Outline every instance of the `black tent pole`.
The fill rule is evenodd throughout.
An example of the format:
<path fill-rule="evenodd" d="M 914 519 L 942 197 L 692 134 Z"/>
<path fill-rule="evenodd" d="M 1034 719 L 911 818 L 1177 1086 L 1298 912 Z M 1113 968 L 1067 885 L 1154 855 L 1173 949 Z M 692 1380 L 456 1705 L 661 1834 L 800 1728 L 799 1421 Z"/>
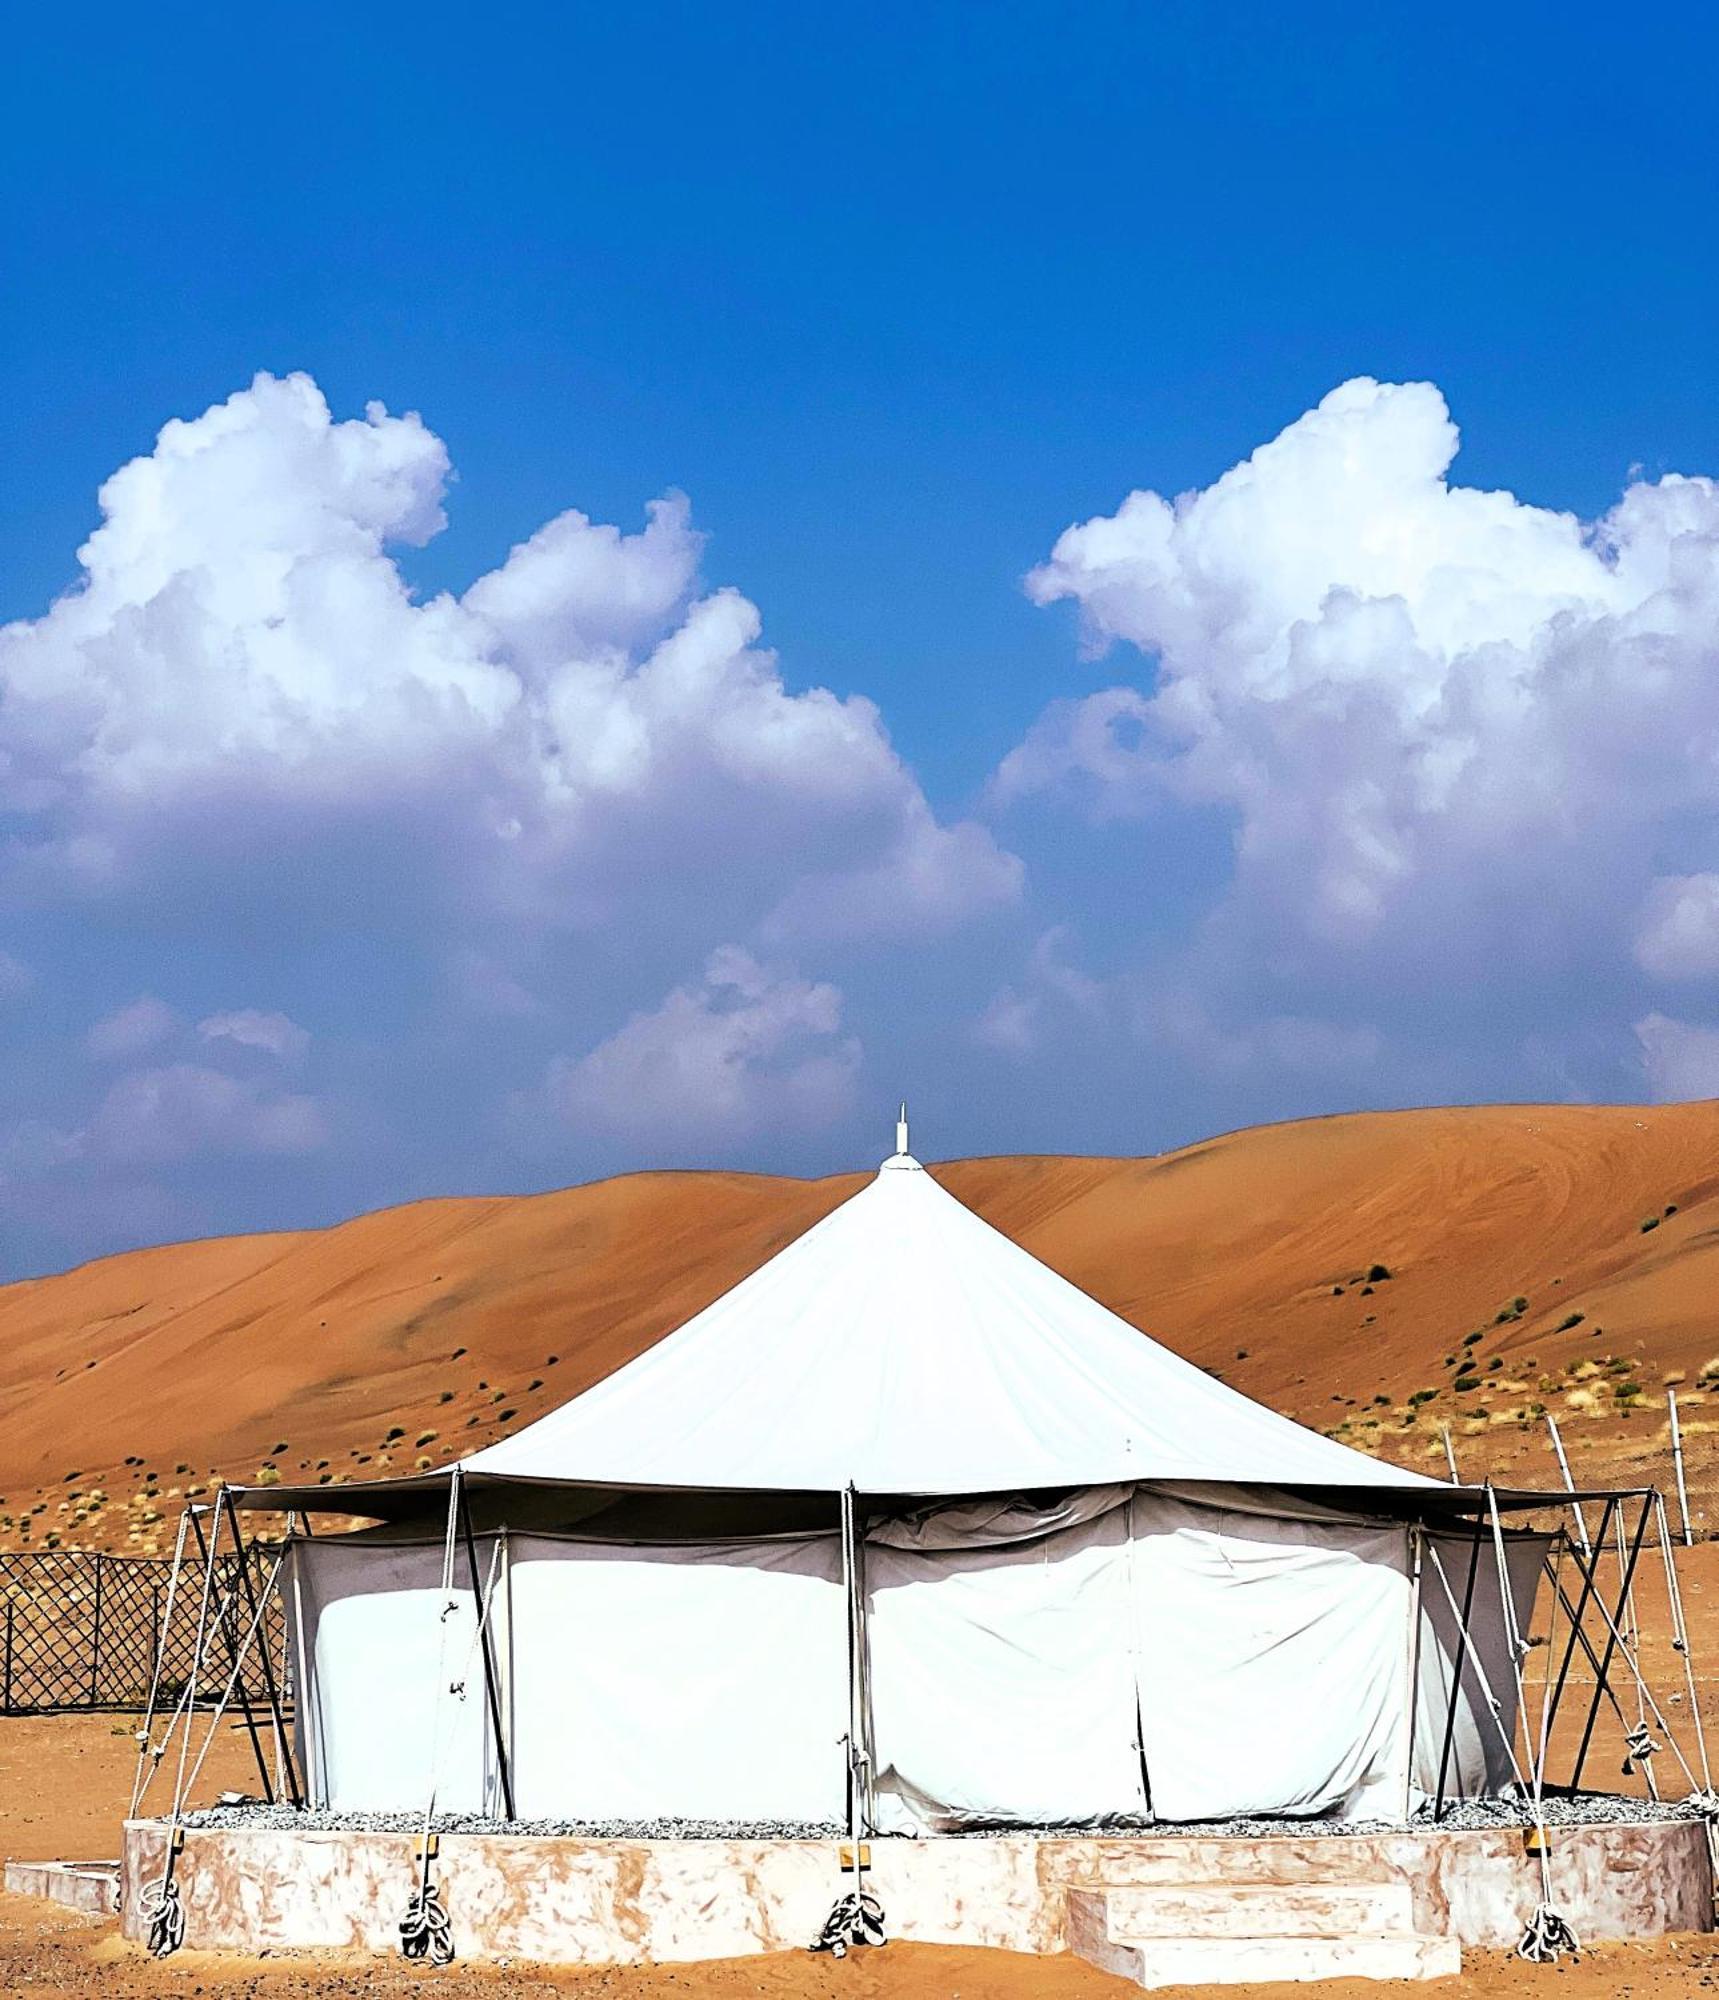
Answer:
<path fill-rule="evenodd" d="M 1622 1573 L 1615 1612 L 1610 1620 L 1607 1641 L 1571 1779 L 1571 1792 L 1577 1790 L 1604 1692 L 1609 1691 L 1609 1671 L 1618 1643 L 1618 1622 L 1623 1616 L 1638 1559 L 1645 1537 L 1652 1501 L 1651 1494 L 1643 1500 L 1642 1512 L 1631 1545 L 1627 1562 L 1621 1565 Z"/>
<path fill-rule="evenodd" d="M 233 1535 L 246 1602 L 254 1626 L 265 1687 L 292 1803 L 295 1809 L 302 1809 L 304 1803 L 270 1654 L 265 1620 L 254 1589 L 235 1504 L 229 1487 L 222 1485 L 219 1502 L 224 1503 Z"/>
<path fill-rule="evenodd" d="M 1463 1671 L 1466 1663 L 1469 1625 L 1481 1544 L 1482 1522 L 1476 1517 L 1462 1609 L 1459 1622 L 1458 1646 L 1443 1739 L 1435 1799 L 1434 1824 L 1442 1821 L 1446 1781 L 1453 1744 Z"/>
<path fill-rule="evenodd" d="M 1581 1623 L 1589 1601 L 1597 1592 L 1598 1554 L 1610 1532 L 1617 1501 L 1615 1496 L 1607 1498 L 1600 1522 L 1599 1539 L 1590 1545 L 1592 1552 L 1585 1557 L 1570 1545 L 1566 1530 L 1566 1544 L 1571 1560 L 1583 1578 L 1583 1586 L 1571 1616 L 1571 1628 L 1551 1699 L 1551 1712 L 1554 1720 L 1559 1709 L 1578 1642 L 1582 1643 L 1592 1659 L 1592 1649 Z"/>

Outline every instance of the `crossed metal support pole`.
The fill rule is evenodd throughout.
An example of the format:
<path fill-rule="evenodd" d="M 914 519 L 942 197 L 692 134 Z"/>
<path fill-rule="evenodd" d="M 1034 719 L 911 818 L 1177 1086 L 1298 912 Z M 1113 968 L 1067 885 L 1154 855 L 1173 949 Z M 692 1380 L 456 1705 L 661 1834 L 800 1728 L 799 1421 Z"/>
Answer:
<path fill-rule="evenodd" d="M 222 1531 L 223 1519 L 233 1520 L 236 1555 L 249 1606 L 255 1616 L 256 1599 L 249 1574 L 243 1540 L 239 1534 L 229 1495 L 223 1486 L 209 1512 L 211 1516 L 210 1531 L 206 1537 L 198 1508 L 189 1509 L 190 1526 L 204 1568 L 210 1571 Z M 253 1751 L 266 1803 L 276 1803 L 276 1793 L 239 1658 L 239 1639 L 232 1620 L 224 1614 L 220 1622 L 234 1681 L 234 1687 Z M 283 1769 L 292 1770 L 291 1786 L 294 1805 L 302 1804 L 296 1772 L 285 1747 L 285 1733 L 271 1674 L 268 1683 L 272 1717 L 283 1744 Z M 260 1650 L 266 1661 L 266 1635 L 259 1635 L 264 1640 Z"/>

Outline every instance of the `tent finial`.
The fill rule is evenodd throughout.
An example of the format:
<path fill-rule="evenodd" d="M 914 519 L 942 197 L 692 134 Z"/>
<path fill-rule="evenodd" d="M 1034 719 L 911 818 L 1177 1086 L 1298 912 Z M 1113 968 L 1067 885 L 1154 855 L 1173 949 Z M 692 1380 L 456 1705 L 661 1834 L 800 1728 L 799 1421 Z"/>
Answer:
<path fill-rule="evenodd" d="M 902 1101 L 900 1107 L 896 1129 L 896 1153 L 898 1157 L 908 1156 L 909 1150 L 909 1133 L 906 1103 Z"/>

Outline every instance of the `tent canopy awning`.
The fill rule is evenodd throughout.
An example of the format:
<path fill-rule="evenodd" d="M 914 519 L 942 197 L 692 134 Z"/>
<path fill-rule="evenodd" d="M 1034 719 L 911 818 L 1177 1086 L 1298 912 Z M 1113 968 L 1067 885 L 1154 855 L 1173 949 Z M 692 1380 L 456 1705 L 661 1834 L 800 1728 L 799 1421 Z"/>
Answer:
<path fill-rule="evenodd" d="M 646 1486 L 469 1472 L 462 1468 L 462 1485 L 480 1526 L 600 1523 L 605 1515 L 633 1524 L 696 1521 L 700 1532 L 751 1531 L 764 1524 L 835 1527 L 839 1518 L 839 1491 Z M 1651 1488 L 1525 1489 L 1431 1483 L 1421 1488 L 1286 1487 L 1269 1489 L 1286 1498 L 1352 1515 L 1431 1522 L 1482 1518 L 1494 1504 L 1502 1514 L 1557 1510 L 1579 1503 L 1646 1498 Z M 311 1486 L 230 1486 L 228 1491 L 240 1511 L 334 1515 L 393 1524 L 446 1518 L 452 1467 L 390 1479 Z M 899 1513 L 981 1496 L 897 1492 L 856 1495 L 866 1511 Z M 1215 1502 L 1235 1490 L 1238 1481 L 1162 1482 L 1195 1499 L 1205 1486 Z"/>

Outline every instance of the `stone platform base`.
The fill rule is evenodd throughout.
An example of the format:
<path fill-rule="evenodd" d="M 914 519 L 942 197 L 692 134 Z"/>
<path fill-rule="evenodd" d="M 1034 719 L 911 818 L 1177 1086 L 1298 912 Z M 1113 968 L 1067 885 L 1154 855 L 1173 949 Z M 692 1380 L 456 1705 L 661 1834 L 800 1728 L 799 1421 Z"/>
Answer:
<path fill-rule="evenodd" d="M 1033 1836 L 871 1841 L 868 1885 L 883 1902 L 890 1938 L 1058 1954 L 1095 1937 L 1092 1899 L 1121 1900 L 1123 1930 L 1151 1907 L 1162 1934 L 1179 1896 L 1245 1908 L 1248 1890 L 1266 1887 L 1296 1908 L 1340 1910 L 1357 1897 L 1387 1899 L 1393 1934 L 1437 1946 L 1426 1969 L 1447 1971 L 1450 1945 L 1513 1946 L 1540 1897 L 1539 1873 L 1520 1828 L 1267 1838 Z M 839 1894 L 853 1885 L 839 1843 L 804 1841 L 635 1841 L 443 1833 L 433 1870 L 461 1958 L 510 1958 L 555 1963 L 680 1962 L 807 1947 Z M 399 1920 L 417 1880 L 416 1838 L 395 1832 L 189 1828 L 177 1866 L 189 1947 L 245 1950 L 343 1946 L 393 1953 Z M 1584 1942 L 1714 1929 L 1713 1886 L 1704 1824 L 1687 1820 L 1554 1828 L 1550 1834 L 1553 1897 Z M 124 1828 L 123 1931 L 142 1937 L 142 1891 L 163 1873 L 167 1837 L 161 1822 L 136 1821 Z M 1381 1933 L 1380 1922 L 1351 1913 L 1349 1943 Z"/>
<path fill-rule="evenodd" d="M 42 1897 L 90 1915 L 107 1916 L 119 1909 L 120 1864 L 116 1861 L 78 1861 L 12 1862 L 4 1864 L 3 1885 L 7 1893 Z"/>

